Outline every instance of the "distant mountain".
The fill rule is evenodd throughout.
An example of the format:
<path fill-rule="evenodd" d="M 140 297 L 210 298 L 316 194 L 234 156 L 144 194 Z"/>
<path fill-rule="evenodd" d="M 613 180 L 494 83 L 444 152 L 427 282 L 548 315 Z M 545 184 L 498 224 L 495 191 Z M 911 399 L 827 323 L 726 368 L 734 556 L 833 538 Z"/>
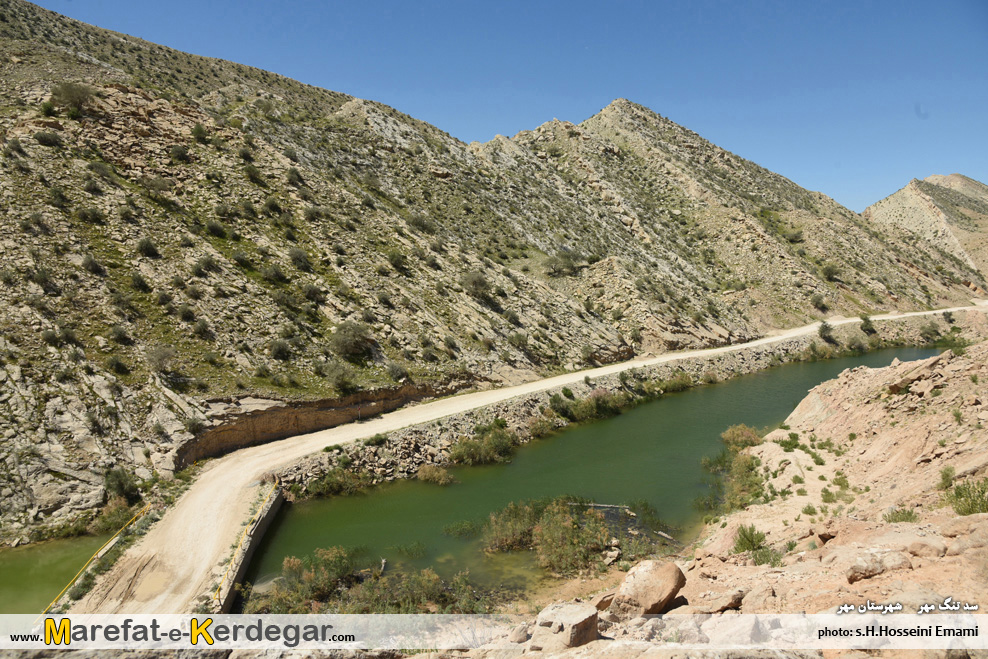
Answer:
<path fill-rule="evenodd" d="M 948 176 L 932 175 L 923 180 L 912 179 L 903 189 L 865 209 L 863 216 L 874 223 L 893 230 L 904 230 L 913 236 L 914 241 L 926 241 L 984 274 L 988 271 L 988 185 L 954 172 Z"/>
<path fill-rule="evenodd" d="M 0 197 L 4 220 L 0 257 L 0 445 L 1 537 L 42 522 L 51 527 L 101 503 L 102 471 L 117 464 L 145 479 L 169 469 L 176 450 L 214 422 L 227 401 L 252 397 L 311 400 L 406 383 L 515 381 L 654 352 L 737 342 L 823 316 L 968 303 L 972 286 L 985 287 L 984 278 L 953 244 L 920 240 L 908 226 L 867 221 L 822 194 L 808 191 L 631 101 L 617 100 L 581 124 L 553 120 L 533 130 L 469 145 L 385 105 L 313 87 L 248 66 L 192 55 L 74 21 L 20 0 L 0 0 Z"/>

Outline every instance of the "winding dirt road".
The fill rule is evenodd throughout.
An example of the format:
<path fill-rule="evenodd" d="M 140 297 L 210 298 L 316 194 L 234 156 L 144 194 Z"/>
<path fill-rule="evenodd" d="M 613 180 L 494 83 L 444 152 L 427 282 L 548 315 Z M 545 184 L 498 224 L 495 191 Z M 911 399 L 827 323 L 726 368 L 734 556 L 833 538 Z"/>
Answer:
<path fill-rule="evenodd" d="M 820 323 L 780 332 L 751 342 L 715 348 L 663 354 L 552 377 L 515 386 L 455 396 L 390 412 L 362 423 L 353 423 L 239 450 L 207 463 L 192 486 L 144 537 L 130 548 L 89 594 L 71 607 L 74 613 L 191 613 L 196 597 L 207 590 L 214 579 L 214 568 L 228 557 L 262 485 L 259 479 L 327 446 L 344 443 L 453 415 L 524 395 L 582 381 L 586 376 L 597 377 L 699 355 L 718 355 L 816 333 Z M 874 321 L 971 310 L 988 311 L 988 302 L 979 302 L 975 306 L 874 316 Z M 857 318 L 828 320 L 834 326 L 860 322 Z"/>

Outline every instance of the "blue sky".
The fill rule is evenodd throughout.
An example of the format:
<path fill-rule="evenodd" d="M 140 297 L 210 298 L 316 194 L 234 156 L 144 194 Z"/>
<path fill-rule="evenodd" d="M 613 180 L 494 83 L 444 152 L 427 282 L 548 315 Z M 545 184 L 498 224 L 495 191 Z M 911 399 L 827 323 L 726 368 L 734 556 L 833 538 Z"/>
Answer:
<path fill-rule="evenodd" d="M 746 2 L 444 2 L 421 0 L 398 2 L 320 2 L 241 0 L 138 2 L 131 0 L 42 0 L 37 4 L 77 19 L 193 53 L 242 62 L 340 92 L 383 102 L 469 142 L 533 128 L 553 117 L 580 122 L 620 96 L 643 104 L 719 145 L 859 211 L 918 177 L 959 172 L 988 183 L 988 1 L 927 2 Z"/>

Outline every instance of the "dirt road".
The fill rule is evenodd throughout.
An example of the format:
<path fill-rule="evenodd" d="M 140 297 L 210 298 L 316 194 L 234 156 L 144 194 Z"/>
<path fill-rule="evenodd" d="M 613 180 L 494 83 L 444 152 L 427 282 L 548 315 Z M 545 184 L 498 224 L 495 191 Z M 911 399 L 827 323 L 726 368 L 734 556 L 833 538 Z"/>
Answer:
<path fill-rule="evenodd" d="M 456 396 L 397 410 L 362 423 L 354 423 L 239 450 L 209 462 L 189 489 L 139 543 L 134 544 L 88 595 L 73 605 L 72 612 L 129 613 L 186 613 L 194 609 L 194 598 L 212 585 L 214 568 L 228 557 L 260 488 L 260 478 L 326 446 L 348 442 L 449 416 L 512 398 L 605 375 L 615 374 L 624 370 L 670 362 L 697 355 L 719 355 L 818 332 L 819 322 L 746 343 L 710 349 L 663 354 L 557 376 L 510 387 Z M 874 320 L 938 314 L 945 311 L 988 310 L 984 303 L 977 306 L 878 316 Z M 828 320 L 832 326 L 860 322 L 857 318 Z"/>

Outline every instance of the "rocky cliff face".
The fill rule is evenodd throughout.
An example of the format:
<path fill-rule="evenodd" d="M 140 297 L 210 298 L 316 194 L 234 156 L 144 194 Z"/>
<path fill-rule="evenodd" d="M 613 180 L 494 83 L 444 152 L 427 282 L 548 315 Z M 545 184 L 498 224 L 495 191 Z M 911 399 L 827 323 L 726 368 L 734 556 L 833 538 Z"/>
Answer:
<path fill-rule="evenodd" d="M 22 493 L 5 507 L 0 537 L 9 538 L 11 526 L 56 525 L 101 501 L 101 472 L 119 464 L 143 479 L 168 470 L 178 448 L 217 423 L 209 411 L 217 400 L 252 397 L 286 400 L 327 400 L 365 389 L 459 380 L 505 383 L 646 353 L 735 342 L 836 311 L 846 313 L 969 302 L 971 286 L 985 288 L 982 276 L 893 227 L 878 229 L 819 193 L 809 192 L 634 103 L 620 99 L 581 124 L 555 121 L 515 136 L 469 145 L 384 105 L 305 85 L 242 65 L 190 55 L 70 20 L 19 0 L 0 2 L 0 134 L 3 140 L 0 186 L 5 232 L 0 238 L 0 425 L 0 490 Z"/>

